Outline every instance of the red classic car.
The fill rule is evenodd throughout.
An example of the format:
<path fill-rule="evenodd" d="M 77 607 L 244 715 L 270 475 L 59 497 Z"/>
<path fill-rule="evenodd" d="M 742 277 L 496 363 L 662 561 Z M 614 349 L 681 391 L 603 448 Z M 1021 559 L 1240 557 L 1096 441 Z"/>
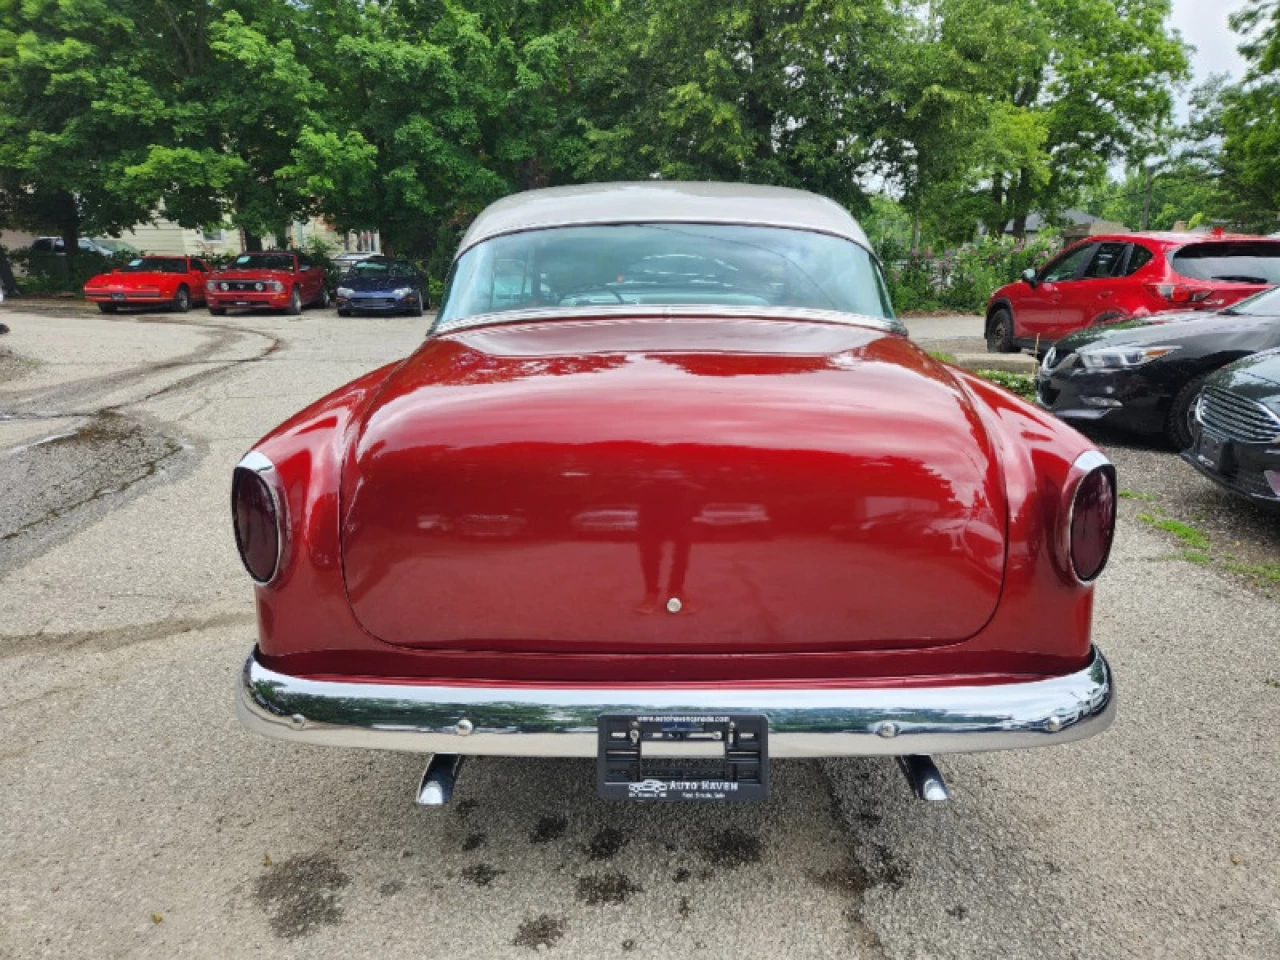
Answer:
<path fill-rule="evenodd" d="M 237 546 L 256 587 L 259 639 L 242 672 L 237 711 L 250 730 L 292 742 L 430 752 L 418 802 L 446 801 L 463 754 L 595 758 L 601 796 L 650 800 L 759 798 L 767 791 L 769 757 L 897 756 L 918 796 L 943 800 L 948 792 L 930 754 L 1055 745 L 1104 730 L 1115 711 L 1110 671 L 1089 637 L 1094 582 L 1108 558 L 1115 518 L 1115 470 L 1083 436 L 998 387 L 933 359 L 904 336 L 864 233 L 842 207 L 806 192 L 735 184 L 650 182 L 546 189 L 508 197 L 481 213 L 462 240 L 447 295 L 424 344 L 406 359 L 372 371 L 301 412 L 256 444 L 233 472 L 232 503 Z"/>
<path fill-rule="evenodd" d="M 205 284 L 209 310 L 212 315 L 224 315 L 228 308 L 260 308 L 279 309 L 290 315 L 299 315 L 305 305 L 329 306 L 329 292 L 324 268 L 313 263 L 307 256 L 283 251 L 243 253 L 225 267 L 212 275 Z"/>
<path fill-rule="evenodd" d="M 1195 309 L 1218 310 L 1280 282 L 1280 240 L 1218 231 L 1210 234 L 1168 233 L 1140 233 L 1091 237 L 1067 248 L 1039 270 L 1027 269 L 1020 280 L 997 289 L 988 301 L 985 334 L 990 353 L 1046 348 L 1069 334 L 1091 326 L 1172 311 Z"/>
<path fill-rule="evenodd" d="M 205 282 L 210 269 L 202 259 L 179 256 L 145 256 L 134 259 L 109 273 L 92 277 L 84 287 L 85 299 L 97 303 L 99 310 L 105 313 L 114 313 L 120 306 L 167 305 L 179 312 L 187 312 L 193 302 L 203 302 L 205 298 Z"/>

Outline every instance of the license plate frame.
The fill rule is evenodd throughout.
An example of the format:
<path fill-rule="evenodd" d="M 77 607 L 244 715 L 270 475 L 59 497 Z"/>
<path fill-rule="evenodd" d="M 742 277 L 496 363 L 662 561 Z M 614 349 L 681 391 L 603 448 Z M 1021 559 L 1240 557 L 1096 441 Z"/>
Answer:
<path fill-rule="evenodd" d="M 1224 472 L 1229 461 L 1230 452 L 1230 441 L 1203 429 L 1197 437 L 1194 451 L 1196 459 L 1203 465 L 1216 472 Z"/>
<path fill-rule="evenodd" d="M 122 292 L 111 292 L 111 300 L 115 302 L 120 302 L 126 300 L 126 294 Z"/>
<path fill-rule="evenodd" d="M 602 799 L 650 802 L 702 801 L 733 802 L 766 800 L 769 788 L 768 717 L 758 713 L 706 714 L 649 713 L 639 714 L 608 713 L 598 716 L 597 790 Z M 653 756 L 657 753 L 676 752 L 678 756 Z M 698 756 L 684 755 L 692 748 Z"/>

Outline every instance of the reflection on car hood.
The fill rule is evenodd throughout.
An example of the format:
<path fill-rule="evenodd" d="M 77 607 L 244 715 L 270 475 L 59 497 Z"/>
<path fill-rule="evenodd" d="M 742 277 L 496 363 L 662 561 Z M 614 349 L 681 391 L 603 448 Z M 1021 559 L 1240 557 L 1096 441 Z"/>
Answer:
<path fill-rule="evenodd" d="M 496 325 L 432 337 L 387 379 L 354 430 L 341 481 L 343 567 L 352 608 L 363 625 L 382 640 L 411 647 L 674 652 L 880 648 L 955 642 L 977 633 L 996 608 L 1003 575 L 1007 510 L 999 459 L 975 400 L 949 369 L 899 335 L 848 324 L 673 316 L 626 318 L 610 313 L 605 318 Z M 695 619 L 656 622 L 634 610 L 648 589 L 645 559 L 664 539 L 689 546 L 689 588 L 711 597 Z M 928 594 L 899 605 L 882 601 L 908 582 L 928 582 Z"/>
<path fill-rule="evenodd" d="M 1088 346 L 1107 347 L 1141 346 L 1159 344 L 1173 344 L 1197 338 L 1224 335 L 1255 336 L 1274 329 L 1280 332 L 1280 318 L 1238 315 L 1221 312 L 1181 312 L 1157 315 L 1113 324 L 1103 324 L 1074 333 L 1058 341 L 1055 347 L 1060 356 Z"/>
<path fill-rule="evenodd" d="M 1259 382 L 1273 387 L 1269 394 L 1273 396 L 1280 391 L 1280 349 L 1273 349 L 1241 360 L 1227 367 L 1211 381 L 1214 385 L 1226 388 L 1237 388 L 1247 380 Z M 1245 391 L 1248 396 L 1258 391 Z"/>
<path fill-rule="evenodd" d="M 401 288 L 416 288 L 414 281 L 409 278 L 380 275 L 353 276 L 349 275 L 340 280 L 340 285 L 351 290 L 364 292 L 390 290 Z"/>

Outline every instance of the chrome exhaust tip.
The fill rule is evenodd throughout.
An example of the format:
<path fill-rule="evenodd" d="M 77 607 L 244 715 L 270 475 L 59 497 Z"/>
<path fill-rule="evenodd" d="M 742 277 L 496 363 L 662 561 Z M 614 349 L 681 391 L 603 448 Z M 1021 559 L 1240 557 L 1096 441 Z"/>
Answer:
<path fill-rule="evenodd" d="M 897 756 L 898 764 L 917 798 L 926 801 L 949 801 L 949 791 L 943 777 L 930 756 L 924 755 Z"/>
<path fill-rule="evenodd" d="M 415 799 L 416 805 L 432 807 L 445 805 L 450 801 L 462 766 L 463 756 L 456 754 L 431 754 L 416 793 Z"/>

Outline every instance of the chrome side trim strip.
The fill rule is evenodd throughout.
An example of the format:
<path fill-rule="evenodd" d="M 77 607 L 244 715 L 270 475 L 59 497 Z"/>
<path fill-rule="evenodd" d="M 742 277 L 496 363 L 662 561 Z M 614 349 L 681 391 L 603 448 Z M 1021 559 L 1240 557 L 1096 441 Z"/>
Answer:
<path fill-rule="evenodd" d="M 769 753 L 776 757 L 903 755 L 985 751 L 1053 745 L 1085 738 L 1107 729 L 1115 714 L 1115 693 L 1110 667 L 1096 648 L 1089 665 L 1077 672 L 1053 678 L 982 686 L 849 688 L 826 689 L 498 687 L 308 680 L 267 669 L 251 654 L 240 676 L 237 713 L 247 729 L 264 736 L 316 745 L 475 755 L 563 757 L 595 757 L 597 748 L 597 716 L 603 712 L 676 713 L 764 712 L 770 719 Z"/>

